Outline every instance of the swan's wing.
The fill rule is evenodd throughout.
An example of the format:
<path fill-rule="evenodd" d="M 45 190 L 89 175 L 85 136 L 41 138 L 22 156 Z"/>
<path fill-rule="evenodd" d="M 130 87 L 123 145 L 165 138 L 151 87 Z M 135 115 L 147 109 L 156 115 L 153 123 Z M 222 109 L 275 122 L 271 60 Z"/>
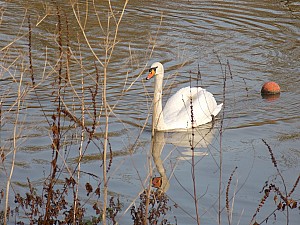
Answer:
<path fill-rule="evenodd" d="M 217 105 L 216 101 L 211 93 L 199 87 L 195 87 L 191 88 L 190 87 L 186 87 L 181 89 L 172 96 L 167 102 L 163 111 L 165 124 L 171 129 L 182 128 L 190 128 L 191 126 L 192 114 L 193 116 L 194 126 L 198 126 L 210 122 L 212 119 L 212 115 L 216 116 L 220 111 L 223 104 Z"/>
<path fill-rule="evenodd" d="M 216 101 L 212 94 L 204 89 L 197 91 L 193 96 L 193 111 L 195 123 L 196 126 L 198 126 L 212 121 L 212 116 L 216 116 L 219 112 L 221 109 L 221 107 L 217 105 Z"/>
<path fill-rule="evenodd" d="M 224 103 L 221 103 L 218 105 L 217 106 L 213 112 L 213 115 L 216 116 L 218 115 L 222 108 L 223 104 Z"/>
<path fill-rule="evenodd" d="M 186 105 L 189 100 L 191 95 L 190 90 L 191 92 L 191 87 L 186 87 L 177 91 L 174 95 L 169 98 L 163 110 L 163 114 L 165 123 L 168 128 L 171 129 L 184 128 L 188 128 L 188 122 L 190 119 L 188 112 L 189 110 L 186 109 L 190 106 Z"/>

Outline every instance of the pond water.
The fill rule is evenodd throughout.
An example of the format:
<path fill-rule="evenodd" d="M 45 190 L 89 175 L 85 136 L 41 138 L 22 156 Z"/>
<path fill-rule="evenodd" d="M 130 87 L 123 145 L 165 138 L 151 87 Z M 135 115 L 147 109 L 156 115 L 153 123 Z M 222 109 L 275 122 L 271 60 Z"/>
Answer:
<path fill-rule="evenodd" d="M 263 196 L 262 190 L 266 181 L 276 185 L 283 193 L 285 184 L 288 193 L 293 187 L 300 172 L 300 88 L 300 5 L 298 1 L 257 0 L 227 1 L 129 1 L 118 29 L 117 37 L 107 69 L 107 100 L 110 106 L 109 123 L 109 148 L 114 153 L 108 174 L 109 196 L 119 196 L 124 206 L 117 218 L 120 224 L 132 224 L 129 207 L 139 202 L 139 195 L 149 182 L 149 174 L 163 177 L 164 186 L 172 211 L 167 214 L 168 220 L 174 223 L 174 215 L 178 224 L 196 224 L 193 194 L 192 165 L 194 161 L 196 187 L 201 224 L 218 224 L 218 212 L 221 208 L 222 224 L 228 224 L 225 206 L 226 189 L 231 173 L 237 167 L 233 175 L 229 193 L 233 209 L 232 224 L 249 224 Z M 108 42 L 112 44 L 117 21 L 122 14 L 123 1 L 111 1 L 115 18 L 111 16 L 107 1 L 95 5 L 90 1 L 78 1 L 73 10 L 69 1 L 60 1 L 57 6 L 51 1 L 0 1 L 1 12 L 0 39 L 1 59 L 0 76 L 1 128 L 0 133 L 1 155 L 6 158 L 0 165 L 0 189 L 6 190 L 7 177 L 10 173 L 15 149 L 15 160 L 9 202 L 13 206 L 14 192 L 23 194 L 28 191 L 27 176 L 40 193 L 45 179 L 50 172 L 53 153 L 51 146 L 53 135 L 51 128 L 53 121 L 52 115 L 57 113 L 58 101 L 59 65 L 63 75 L 61 92 L 63 108 L 78 118 L 82 119 L 82 105 L 85 105 L 84 124 L 91 129 L 94 115 L 94 101 L 97 115 L 96 132 L 93 142 L 89 143 L 87 134 L 83 143 L 84 156 L 81 162 L 81 199 L 92 205 L 86 195 L 84 183 L 88 182 L 96 187 L 102 178 L 102 163 L 101 158 L 105 129 L 105 120 L 102 95 L 102 89 L 104 69 L 99 62 L 105 63 L 105 51 L 106 35 L 110 35 Z M 224 107 L 214 125 L 210 124 L 195 130 L 195 156 L 192 160 L 190 144 L 191 133 L 185 132 L 158 133 L 151 155 L 151 108 L 153 92 L 153 80 L 145 81 L 149 66 L 156 61 L 162 62 L 165 69 L 164 102 L 181 87 L 199 85 L 213 93 L 218 103 L 224 102 Z M 60 172 L 59 180 L 63 181 L 76 168 L 80 145 L 81 128 L 65 113 L 61 117 L 62 135 L 62 149 L 59 160 Z M 265 81 L 275 81 L 281 86 L 281 94 L 272 98 L 261 98 L 260 89 Z M 33 90 L 28 57 L 28 15 L 30 15 L 32 37 L 31 45 L 33 72 L 36 86 Z M 257 221 L 262 221 L 277 208 L 271 196 L 257 215 Z M 270 216 L 269 220 L 277 224 L 286 224 L 286 213 L 276 211 L 276 217 Z M 299 224 L 299 209 L 289 210 L 289 224 Z M 283 182 L 272 162 L 270 154 L 262 139 L 270 146 L 280 172 L 284 178 Z M 93 101 L 90 93 L 95 91 L 97 80 L 95 64 L 99 75 L 99 93 Z M 291 196 L 299 202 L 299 184 Z M 59 42 L 63 47 L 63 55 L 60 61 Z M 58 22 L 57 9 L 60 9 L 60 23 Z M 110 14 L 110 28 L 106 20 Z M 78 25 L 77 18 L 82 25 L 82 30 Z M 70 77 L 65 81 L 66 74 Z"/>

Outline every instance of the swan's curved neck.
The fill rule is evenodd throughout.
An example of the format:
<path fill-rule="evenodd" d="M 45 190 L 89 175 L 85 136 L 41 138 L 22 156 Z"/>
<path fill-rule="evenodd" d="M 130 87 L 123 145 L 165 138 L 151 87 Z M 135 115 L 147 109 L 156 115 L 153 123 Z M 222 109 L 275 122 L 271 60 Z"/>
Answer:
<path fill-rule="evenodd" d="M 155 85 L 154 90 L 153 107 L 153 111 L 152 128 L 156 130 L 163 130 L 165 126 L 163 114 L 162 105 L 162 95 L 163 77 L 164 75 L 162 71 L 162 74 L 159 74 L 155 75 Z"/>

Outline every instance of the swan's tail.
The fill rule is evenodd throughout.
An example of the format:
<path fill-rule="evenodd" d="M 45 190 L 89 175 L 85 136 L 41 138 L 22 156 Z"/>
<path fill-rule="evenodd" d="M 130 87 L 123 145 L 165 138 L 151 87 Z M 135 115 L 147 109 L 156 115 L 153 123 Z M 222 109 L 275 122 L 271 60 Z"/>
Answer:
<path fill-rule="evenodd" d="M 222 102 L 221 104 L 217 105 L 217 106 L 212 113 L 213 116 L 217 116 L 220 111 L 221 111 L 223 104 Z"/>

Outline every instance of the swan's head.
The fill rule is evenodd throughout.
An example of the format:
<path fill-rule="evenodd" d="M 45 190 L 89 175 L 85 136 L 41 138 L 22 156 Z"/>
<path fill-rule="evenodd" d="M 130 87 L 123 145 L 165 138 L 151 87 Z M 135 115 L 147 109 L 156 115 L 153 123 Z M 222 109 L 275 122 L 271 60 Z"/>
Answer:
<path fill-rule="evenodd" d="M 163 66 L 160 62 L 156 62 L 152 64 L 149 70 L 149 73 L 147 77 L 146 76 L 146 80 L 152 79 L 151 78 L 155 75 L 159 75 L 163 76 L 164 72 L 164 70 Z"/>

